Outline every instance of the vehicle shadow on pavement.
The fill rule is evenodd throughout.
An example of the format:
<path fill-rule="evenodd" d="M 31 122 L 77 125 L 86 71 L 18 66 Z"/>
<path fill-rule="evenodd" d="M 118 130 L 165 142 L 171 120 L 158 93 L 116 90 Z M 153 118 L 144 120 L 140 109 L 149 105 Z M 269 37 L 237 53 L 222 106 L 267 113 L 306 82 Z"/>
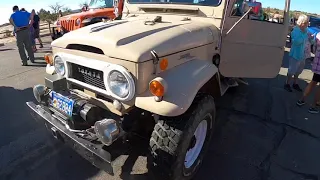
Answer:
<path fill-rule="evenodd" d="M 99 175 L 102 172 L 78 154 L 67 145 L 55 139 L 49 131 L 45 128 L 44 123 L 36 120 L 31 116 L 28 108 L 25 102 L 31 101 L 35 101 L 32 88 L 23 89 L 23 90 L 2 86 L 0 89 L 0 106 L 1 112 L 0 119 L 5 125 L 0 127 L 0 179 L 53 179 L 88 179 Z M 144 161 L 147 155 L 148 149 L 148 141 L 137 137 L 131 139 L 131 144 L 136 144 L 130 149 L 130 153 L 120 155 L 128 157 L 124 161 L 120 162 L 122 165 L 118 171 L 115 171 L 115 175 L 124 179 L 145 180 L 149 179 L 153 174 L 146 172 L 141 174 L 140 169 L 135 167 L 137 161 Z M 138 171 L 137 175 L 130 172 L 136 173 Z"/>
<path fill-rule="evenodd" d="M 249 86 L 242 85 L 229 90 L 223 97 L 216 100 L 219 125 L 211 142 L 211 146 L 197 175 L 194 179 L 209 180 L 228 180 L 241 179 L 259 180 L 310 179 L 315 180 L 319 178 L 320 157 L 320 133 L 319 129 L 320 125 L 320 115 L 308 113 L 309 102 L 311 103 L 313 97 L 308 98 L 308 102 L 305 107 L 298 107 L 295 103 L 302 94 L 301 92 L 286 92 L 283 87 L 286 77 L 279 74 L 275 79 L 249 79 Z M 299 83 L 304 89 L 308 83 L 300 79 Z"/>
<path fill-rule="evenodd" d="M 46 67 L 46 64 L 45 63 L 41 63 L 35 62 L 36 63 L 32 63 L 30 64 L 29 62 L 28 66 L 39 67 Z"/>
<path fill-rule="evenodd" d="M 35 101 L 32 88 L 28 88 L 22 90 L 11 87 L 0 86 L 0 110 L 1 108 L 0 120 L 4 125 L 0 127 L 0 179 L 5 179 L 7 180 L 14 179 L 87 179 L 97 174 L 99 170 L 93 166 L 68 147 L 64 145 L 54 138 L 45 127 L 43 123 L 38 122 L 30 115 L 29 110 L 25 102 L 30 101 Z"/>
<path fill-rule="evenodd" d="M 46 67 L 47 63 L 45 61 L 43 57 L 35 57 L 35 62 L 33 63 L 29 63 L 28 66 L 41 67 Z"/>

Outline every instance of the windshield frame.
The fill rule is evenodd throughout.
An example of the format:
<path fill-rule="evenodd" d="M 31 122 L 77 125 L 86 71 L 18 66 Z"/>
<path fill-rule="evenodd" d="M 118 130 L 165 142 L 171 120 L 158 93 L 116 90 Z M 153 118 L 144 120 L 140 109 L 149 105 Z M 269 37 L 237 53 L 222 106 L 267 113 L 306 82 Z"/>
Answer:
<path fill-rule="evenodd" d="M 156 4 L 174 5 L 183 5 L 198 6 L 212 7 L 216 7 L 220 6 L 223 1 L 224 0 L 220 0 L 218 1 L 220 2 L 215 5 L 198 4 L 192 3 L 175 2 L 132 2 L 131 0 L 127 0 L 127 3 L 130 4 L 134 5 L 145 4 L 151 5 Z"/>
<path fill-rule="evenodd" d="M 104 5 L 102 6 L 97 6 L 91 7 L 94 5 L 99 4 L 97 2 L 100 0 L 91 0 L 89 4 L 88 2 L 88 8 L 91 9 L 107 8 L 113 8 L 114 7 L 113 4 L 113 0 L 103 0 L 104 1 Z M 112 5 L 111 6 L 107 6 L 107 5 L 106 1 L 112 1 Z M 96 3 L 93 3 L 94 2 Z"/>

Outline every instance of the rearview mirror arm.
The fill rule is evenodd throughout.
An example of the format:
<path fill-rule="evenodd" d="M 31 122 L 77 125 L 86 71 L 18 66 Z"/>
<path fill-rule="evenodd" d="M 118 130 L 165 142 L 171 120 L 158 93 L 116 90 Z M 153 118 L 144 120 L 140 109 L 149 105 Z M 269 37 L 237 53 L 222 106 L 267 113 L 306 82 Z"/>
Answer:
<path fill-rule="evenodd" d="M 234 28 L 243 18 L 247 16 L 249 12 L 254 8 L 250 7 L 246 13 L 242 15 L 238 21 L 236 22 L 235 23 L 226 33 L 225 36 L 229 34 Z"/>

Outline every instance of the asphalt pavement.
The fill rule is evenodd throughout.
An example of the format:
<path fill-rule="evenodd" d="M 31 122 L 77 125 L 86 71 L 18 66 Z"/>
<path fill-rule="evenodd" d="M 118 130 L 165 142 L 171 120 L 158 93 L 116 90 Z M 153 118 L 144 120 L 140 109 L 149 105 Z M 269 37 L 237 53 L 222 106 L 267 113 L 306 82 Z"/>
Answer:
<path fill-rule="evenodd" d="M 211 147 L 206 156 L 202 166 L 195 179 L 210 180 L 318 180 L 320 176 L 320 115 L 312 115 L 307 112 L 308 106 L 300 108 L 295 106 L 295 102 L 302 94 L 298 92 L 288 93 L 282 88 L 287 68 L 287 53 L 283 65 L 278 76 L 273 79 L 249 79 L 249 86 L 242 86 L 230 89 L 226 95 L 217 99 L 218 119 L 221 123 L 211 143 Z M 42 83 L 45 72 L 45 63 L 42 57 L 45 53 L 50 51 L 50 39 L 45 39 L 45 47 L 36 54 L 36 63 L 26 67 L 21 66 L 17 49 L 14 43 L 0 47 L 0 120 L 1 124 L 0 129 L 0 179 L 10 180 L 15 179 L 57 179 L 61 180 L 70 179 L 152 179 L 152 175 L 147 168 L 147 159 L 144 154 L 122 155 L 115 165 L 115 175 L 111 176 L 93 166 L 68 147 L 54 139 L 47 131 L 43 125 L 35 121 L 29 114 L 25 102 L 33 99 L 32 87 L 37 84 Z M 310 67 L 307 65 L 300 83 L 302 87 L 306 87 L 306 81 L 311 78 Z"/>

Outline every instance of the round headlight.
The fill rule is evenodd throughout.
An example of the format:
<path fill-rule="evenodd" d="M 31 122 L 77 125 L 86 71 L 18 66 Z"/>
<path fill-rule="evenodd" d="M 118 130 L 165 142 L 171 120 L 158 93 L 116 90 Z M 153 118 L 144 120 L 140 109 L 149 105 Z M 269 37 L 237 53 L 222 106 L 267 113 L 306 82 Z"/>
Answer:
<path fill-rule="evenodd" d="M 79 26 L 81 23 L 81 19 L 77 19 L 76 22 L 76 26 Z"/>
<path fill-rule="evenodd" d="M 108 78 L 108 85 L 110 89 L 112 92 L 113 93 L 121 98 L 125 98 L 129 93 L 129 83 L 125 76 L 120 72 L 116 70 L 114 70 L 110 72 Z"/>
<path fill-rule="evenodd" d="M 56 56 L 54 60 L 54 63 L 55 71 L 62 76 L 65 75 L 66 69 L 65 70 L 65 65 L 61 58 L 62 57 Z"/>

